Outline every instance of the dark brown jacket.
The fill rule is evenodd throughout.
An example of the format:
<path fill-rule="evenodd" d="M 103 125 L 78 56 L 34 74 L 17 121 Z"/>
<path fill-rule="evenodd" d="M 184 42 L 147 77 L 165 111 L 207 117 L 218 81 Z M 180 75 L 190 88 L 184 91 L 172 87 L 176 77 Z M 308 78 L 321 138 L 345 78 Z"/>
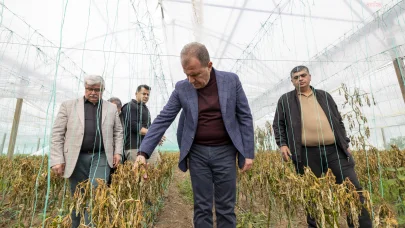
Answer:
<path fill-rule="evenodd" d="M 286 145 L 288 146 L 292 154 L 292 159 L 295 161 L 301 161 L 302 136 L 301 119 L 301 111 L 299 99 L 296 90 L 293 90 L 281 96 L 278 102 L 273 124 L 273 128 L 276 142 L 279 147 Z M 343 121 L 336 104 L 331 95 L 325 91 L 316 89 L 312 87 L 313 93 L 321 107 L 325 113 L 331 126 L 333 133 L 334 133 L 336 145 L 344 151 L 349 158 L 350 155 L 347 150 L 350 140 L 347 136 Z"/>

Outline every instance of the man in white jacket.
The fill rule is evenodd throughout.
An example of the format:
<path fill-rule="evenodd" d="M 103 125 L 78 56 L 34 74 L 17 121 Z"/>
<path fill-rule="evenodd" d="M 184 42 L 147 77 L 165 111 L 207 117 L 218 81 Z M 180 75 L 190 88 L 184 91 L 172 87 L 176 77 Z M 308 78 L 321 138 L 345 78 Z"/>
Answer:
<path fill-rule="evenodd" d="M 109 102 L 102 99 L 105 84 L 102 76 L 85 76 L 85 96 L 80 98 L 63 102 L 55 121 L 52 132 L 50 156 L 50 165 L 52 169 L 56 174 L 65 178 L 69 178 L 71 194 L 74 194 L 77 184 L 85 180 L 90 179 L 95 188 L 96 186 L 95 178 L 100 178 L 108 181 L 111 168 L 117 166 L 121 160 L 123 147 L 123 132 L 116 106 Z M 72 227 L 78 227 L 80 223 L 80 215 L 77 217 L 74 211 L 72 214 Z"/>

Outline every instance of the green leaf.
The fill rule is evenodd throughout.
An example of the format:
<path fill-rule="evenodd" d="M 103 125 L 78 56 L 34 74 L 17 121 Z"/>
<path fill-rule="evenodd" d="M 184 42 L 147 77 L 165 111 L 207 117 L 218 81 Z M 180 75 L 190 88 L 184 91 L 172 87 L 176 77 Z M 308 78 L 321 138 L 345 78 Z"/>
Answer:
<path fill-rule="evenodd" d="M 387 167 L 386 170 L 392 172 L 396 172 L 396 169 L 392 167 Z"/>
<path fill-rule="evenodd" d="M 402 181 L 405 181 L 405 175 L 398 175 L 397 178 Z"/>
<path fill-rule="evenodd" d="M 396 179 L 390 179 L 386 180 L 387 185 L 395 185 L 396 183 Z"/>
<path fill-rule="evenodd" d="M 396 170 L 398 171 L 405 171 L 405 167 L 401 167 Z"/>

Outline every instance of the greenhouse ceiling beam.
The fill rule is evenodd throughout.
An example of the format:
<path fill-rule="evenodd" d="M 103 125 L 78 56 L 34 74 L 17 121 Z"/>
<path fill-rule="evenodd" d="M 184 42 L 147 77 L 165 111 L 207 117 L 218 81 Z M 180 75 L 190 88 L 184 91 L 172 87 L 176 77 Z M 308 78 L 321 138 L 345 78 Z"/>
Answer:
<path fill-rule="evenodd" d="M 221 60 L 225 54 L 226 50 L 227 51 L 229 44 L 231 41 L 233 37 L 240 20 L 244 12 L 244 10 L 240 10 L 239 14 L 236 20 L 230 33 L 230 34 L 225 42 L 225 46 L 222 51 L 222 54 L 218 57 L 220 58 L 218 62 L 218 66 L 220 65 L 221 61 Z M 243 8 L 245 7 L 248 1 L 249 0 L 245 0 L 243 4 Z M 223 34 L 224 36 L 225 31 L 225 29 Z"/>
<path fill-rule="evenodd" d="M 97 11 L 97 12 L 104 22 L 107 27 L 107 34 L 104 35 L 104 38 L 108 33 L 112 34 L 113 40 L 114 38 L 115 43 L 119 48 L 121 51 L 125 51 L 126 49 L 123 48 L 121 44 L 121 41 L 120 43 L 115 35 L 115 25 L 111 30 L 108 19 L 106 19 L 99 8 L 97 4 L 94 4 Z M 130 64 L 130 58 L 128 58 L 125 54 L 124 58 L 125 57 L 129 64 Z M 116 20 L 118 20 L 118 18 L 113 19 Z M 119 1 L 116 3 L 119 4 Z M 115 22 L 116 24 L 116 21 Z"/>
<path fill-rule="evenodd" d="M 245 50 L 240 47 L 229 41 L 227 41 L 222 37 L 218 35 L 212 30 L 208 28 L 202 28 L 205 30 L 210 31 L 210 34 L 207 34 L 207 36 L 212 37 L 219 40 L 220 41 L 222 41 L 229 42 L 227 43 L 236 49 L 241 51 Z M 258 64 L 262 66 L 265 70 L 265 72 L 272 72 L 274 73 L 272 69 L 262 61 L 258 61 Z M 172 24 L 168 24 L 168 26 L 173 26 L 189 30 L 192 30 L 192 28 L 185 25 L 183 25 L 171 23 Z M 219 57 L 211 56 L 210 55 L 211 59 L 218 60 L 218 62 L 221 58 Z M 253 60 L 254 59 L 257 57 L 253 54 L 251 54 Z M 252 69 L 256 72 L 258 71 L 256 69 Z M 178 57 L 180 57 L 179 55 Z"/>
<path fill-rule="evenodd" d="M 10 28 L 5 25 L 5 23 L 1 23 L 0 26 L 1 27 L 5 28 L 7 30 L 15 36 L 16 35 L 27 42 L 29 45 L 39 50 L 41 50 L 38 46 L 32 43 L 31 40 L 36 40 L 38 39 L 34 39 L 34 34 L 35 34 L 41 38 L 41 40 L 43 40 L 53 47 L 59 48 L 60 47 L 56 45 L 35 29 L 34 30 L 32 36 L 31 34 L 29 39 L 27 39 L 20 35 Z M 35 28 L 30 25 L 30 24 L 17 14 L 10 10 L 4 3 L 0 2 L 0 6 L 7 10 L 10 13 L 15 17 L 19 19 L 20 21 L 21 22 L 27 26 L 29 30 Z M 73 61 L 63 52 L 59 54 L 62 55 L 67 59 L 76 67 L 83 73 L 87 73 Z M 56 58 L 51 60 L 56 61 Z M 48 56 L 47 56 L 47 57 L 51 58 Z"/>
<path fill-rule="evenodd" d="M 240 7 L 230 6 L 208 3 L 203 3 L 204 6 L 214 7 L 218 8 L 222 8 L 248 11 L 253 12 L 269 14 L 276 13 L 280 14 L 280 15 L 293 17 L 308 18 L 324 20 L 333 21 L 346 22 L 348 22 L 353 23 L 351 22 L 361 23 L 362 21 L 343 19 L 345 18 L 325 17 L 317 16 L 301 14 L 286 13 L 280 12 L 273 10 L 269 10 L 257 9 Z M 173 2 L 187 4 L 192 4 L 192 2 L 191 1 L 181 0 L 164 0 L 167 2 Z"/>
<path fill-rule="evenodd" d="M 218 66 L 220 65 L 221 59 L 223 59 L 224 56 L 233 37 L 235 31 L 239 23 L 240 18 L 241 18 L 244 11 L 242 10 L 241 10 L 239 15 L 229 36 L 226 42 L 226 46 L 223 49 L 222 53 L 219 57 L 220 59 L 218 62 Z M 279 7 L 279 6 L 281 3 L 281 1 L 277 7 L 278 9 L 283 8 L 290 2 L 288 1 L 284 3 L 283 6 Z M 271 69 L 266 67 L 268 71 L 269 72 L 274 75 L 278 75 Z M 243 3 L 243 8 L 246 6 L 247 2 L 247 0 L 245 0 L 244 5 Z M 279 13 L 281 13 L 281 10 L 279 10 Z M 272 14 L 269 15 L 272 16 Z"/>
<path fill-rule="evenodd" d="M 27 119 L 28 118 L 24 116 L 24 113 L 22 113 L 23 115 L 22 119 L 20 119 L 20 124 L 28 124 L 32 126 L 32 127 L 36 127 L 41 128 L 45 123 L 46 125 L 46 120 L 43 120 L 41 119 L 42 122 L 39 122 L 39 120 L 35 118 L 31 118 Z M 10 123 L 12 118 L 3 119 L 4 117 L 0 119 L 1 124 L 2 123 Z"/>
<path fill-rule="evenodd" d="M 351 10 L 351 12 L 355 14 L 355 16 L 361 21 L 359 21 L 360 23 L 364 23 L 364 20 L 357 11 Z M 349 9 L 353 8 L 351 7 L 351 3 L 348 2 L 348 0 L 344 0 L 345 5 L 346 4 Z M 369 9 L 368 11 L 371 15 L 373 13 L 372 11 L 371 13 Z M 367 8 L 365 7 L 363 6 L 363 8 Z"/>
<path fill-rule="evenodd" d="M 36 91 L 31 88 L 28 91 L 28 85 L 35 85 L 35 84 L 41 88 L 46 91 L 52 91 L 53 89 L 45 85 L 53 84 L 53 80 L 48 77 L 33 70 L 25 66 L 18 67 L 19 72 L 16 72 L 8 67 L 6 66 L 17 66 L 22 65 L 13 59 L 6 56 L 2 56 L 2 61 L 0 65 L 0 69 L 4 69 L 10 72 L 10 76 L 14 77 L 20 80 L 22 84 L 16 85 L 19 87 L 19 91 L 15 90 L 4 89 L 0 91 L 0 96 L 5 93 L 9 92 L 9 94 L 14 94 L 13 98 L 17 98 L 20 97 L 25 98 L 44 99 L 49 101 L 49 97 L 38 96 L 34 96 Z M 70 97 L 74 97 L 75 95 L 72 91 L 60 85 L 56 88 L 64 95 L 70 95 Z M 37 80 L 43 82 L 39 84 L 34 81 Z M 38 91 L 43 96 L 43 92 L 38 90 Z M 26 77 L 28 75 L 31 77 Z"/>
<path fill-rule="evenodd" d="M 314 56 L 307 62 L 303 62 L 303 64 L 314 63 L 318 60 L 340 58 L 342 57 L 342 53 L 346 54 L 346 50 L 351 50 L 358 46 L 363 47 L 368 50 L 366 59 L 376 56 L 384 52 L 392 51 L 392 47 L 398 45 L 400 48 L 405 42 L 405 36 L 395 36 L 395 43 L 387 44 L 383 44 L 375 33 L 377 32 L 380 36 L 385 36 L 388 34 L 395 33 L 399 26 L 392 26 L 386 22 L 403 22 L 405 15 L 403 8 L 405 8 L 405 1 L 399 1 L 397 2 L 393 2 L 393 5 L 387 5 L 383 8 L 385 11 L 377 13 L 378 17 L 374 17 L 371 21 L 364 25 L 358 26 L 349 33 L 341 37 L 336 41 Z M 260 104 L 266 101 L 268 96 L 277 92 L 283 91 L 287 92 L 291 84 L 286 79 L 276 84 L 261 95 L 252 101 L 252 113 L 262 113 L 260 106 L 254 104 Z M 331 73 L 324 81 L 328 80 L 332 77 L 336 77 L 340 72 L 358 63 L 357 55 L 353 55 L 356 57 L 351 58 L 345 57 L 348 63 L 340 62 L 342 63 L 328 66 Z M 321 75 L 323 66 L 322 66 L 321 62 L 317 64 L 308 65 L 311 69 L 312 72 L 316 72 Z M 374 42 L 373 50 L 369 50 L 366 45 Z M 367 35 L 367 42 L 360 42 L 358 41 Z M 366 66 L 360 66 L 366 70 L 371 66 L 367 64 Z M 259 119 L 264 116 L 260 114 L 254 118 Z M 337 80 L 333 83 L 339 84 L 342 79 Z"/>
<path fill-rule="evenodd" d="M 361 1 L 359 0 L 356 1 L 364 8 L 362 9 L 364 9 L 371 15 L 373 15 L 373 11 L 369 9 L 369 7 Z M 362 23 L 364 23 L 364 20 L 362 16 L 356 11 L 351 10 L 353 11 L 356 16 L 361 22 Z M 371 34 L 373 35 L 377 38 L 380 43 L 384 44 L 384 41 L 379 38 L 379 37 L 375 35 L 375 32 Z M 345 0 L 344 2 L 350 9 L 351 7 L 350 2 L 349 4 L 347 0 Z"/>
<path fill-rule="evenodd" d="M 364 9 L 368 12 L 368 13 L 373 14 L 373 11 L 369 9 L 371 8 L 365 4 L 363 0 L 356 0 L 363 8 Z M 346 1 L 348 0 L 344 0 Z"/>
<path fill-rule="evenodd" d="M 252 39 L 248 44 L 234 64 L 231 69 L 232 72 L 238 73 L 241 67 L 243 61 L 239 61 L 250 57 L 257 46 L 272 27 L 275 21 L 280 18 L 279 13 L 274 20 L 273 17 L 274 14 L 270 14 L 264 23 L 262 23 L 261 27 L 258 32 L 254 35 Z M 277 7 L 280 13 L 286 6 L 287 6 L 290 1 L 286 1 L 282 6 L 280 6 L 282 2 L 280 1 L 277 5 Z M 271 69 L 267 72 L 269 72 L 273 75 L 278 75 Z"/>
<path fill-rule="evenodd" d="M 48 92 L 43 92 L 31 89 L 24 89 L 20 91 L 16 92 L 15 90 L 2 88 L 0 91 L 0 98 L 14 98 L 23 97 L 32 101 L 39 101 L 46 102 L 47 105 L 50 101 L 50 96 L 53 94 Z M 62 93 L 57 93 L 57 95 L 55 101 L 57 103 L 61 102 L 65 100 L 72 99 L 76 97 L 76 95 L 68 96 L 65 95 L 67 94 L 60 92 Z"/>

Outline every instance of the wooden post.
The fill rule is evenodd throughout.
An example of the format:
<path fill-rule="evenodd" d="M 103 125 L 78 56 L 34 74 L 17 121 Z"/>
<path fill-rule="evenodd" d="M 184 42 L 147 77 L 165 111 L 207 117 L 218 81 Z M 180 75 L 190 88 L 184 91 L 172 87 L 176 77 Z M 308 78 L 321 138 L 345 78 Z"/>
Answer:
<path fill-rule="evenodd" d="M 40 144 L 41 138 L 38 138 L 37 146 L 37 150 L 35 151 L 38 151 L 40 147 Z"/>
<path fill-rule="evenodd" d="M 405 80 L 404 82 L 405 74 L 405 69 L 404 64 L 403 57 L 400 57 L 393 60 L 393 63 L 397 77 L 400 88 L 402 95 L 404 103 L 405 101 Z"/>
<path fill-rule="evenodd" d="M 2 141 L 0 148 L 0 155 L 4 154 L 3 153 L 5 143 L 6 135 L 8 134 L 4 133 Z"/>
<path fill-rule="evenodd" d="M 17 99 L 16 107 L 14 115 L 13 123 L 12 127 L 8 149 L 8 153 L 7 155 L 10 160 L 13 158 L 14 151 L 15 147 L 18 129 L 21 113 L 23 101 L 22 97 Z"/>
<path fill-rule="evenodd" d="M 384 128 L 381 128 L 381 132 L 382 136 L 384 149 L 388 148 L 387 147 L 387 145 L 385 135 Z"/>

